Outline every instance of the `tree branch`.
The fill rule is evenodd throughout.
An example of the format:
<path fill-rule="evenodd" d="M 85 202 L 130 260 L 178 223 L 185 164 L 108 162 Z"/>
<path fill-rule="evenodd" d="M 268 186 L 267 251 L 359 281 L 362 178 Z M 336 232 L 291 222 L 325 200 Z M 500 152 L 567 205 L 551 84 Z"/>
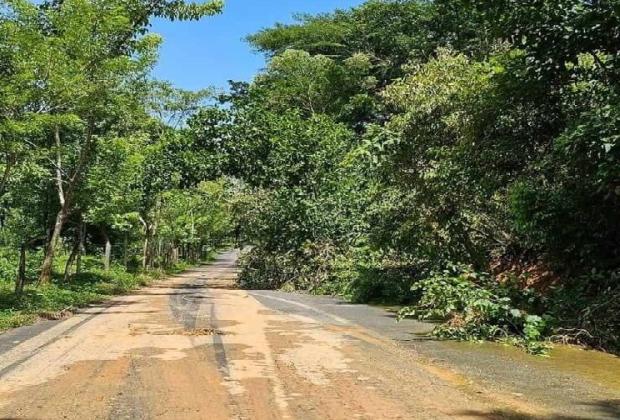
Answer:
<path fill-rule="evenodd" d="M 57 190 L 61 207 L 65 207 L 66 200 L 63 183 L 62 159 L 61 146 L 62 146 L 61 142 L 60 129 L 57 124 L 54 131 L 54 136 L 56 152 L 56 160 L 55 164 L 56 182 Z"/>
<path fill-rule="evenodd" d="M 6 165 L 3 174 L 2 178 L 0 180 L 0 198 L 2 198 L 6 192 L 8 181 L 15 163 L 15 159 L 11 154 L 7 159 Z"/>

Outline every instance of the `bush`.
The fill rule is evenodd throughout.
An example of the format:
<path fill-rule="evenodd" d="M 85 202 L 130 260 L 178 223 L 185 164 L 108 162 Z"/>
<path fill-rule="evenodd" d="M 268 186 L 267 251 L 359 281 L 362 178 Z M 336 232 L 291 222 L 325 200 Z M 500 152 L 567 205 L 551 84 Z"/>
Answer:
<path fill-rule="evenodd" d="M 16 274 L 17 261 L 4 249 L 0 247 L 0 281 L 8 281 L 14 278 Z"/>
<path fill-rule="evenodd" d="M 600 106 L 580 116 L 555 140 L 552 150 L 538 164 L 542 169 L 538 177 L 529 176 L 511 186 L 509 195 L 512 219 L 520 239 L 526 247 L 545 252 L 561 267 L 579 271 L 585 268 L 607 269 L 617 267 L 620 260 L 620 188 L 618 183 L 620 172 L 620 104 Z"/>
<path fill-rule="evenodd" d="M 340 282 L 345 285 L 343 294 L 350 300 L 357 303 L 378 303 L 401 304 L 411 302 L 413 297 L 411 290 L 411 285 L 414 277 L 409 266 L 399 261 L 394 261 L 375 252 L 371 252 L 366 249 L 358 249 L 353 256 L 349 257 L 347 261 L 350 268 L 346 273 L 350 273 Z M 342 277 L 343 270 L 337 276 Z"/>
<path fill-rule="evenodd" d="M 444 322 L 435 329 L 433 334 L 438 337 L 462 340 L 506 340 L 524 347 L 531 353 L 543 353 L 547 347 L 540 342 L 549 332 L 551 317 L 545 314 L 539 315 L 529 312 L 534 299 L 529 291 L 519 292 L 507 285 L 498 284 L 489 274 L 474 272 L 465 267 L 456 266 L 415 283 L 411 290 L 418 295 L 417 304 L 403 308 L 400 312 L 400 317 L 412 316 L 421 319 L 438 320 Z M 516 294 L 522 299 L 514 299 Z"/>
<path fill-rule="evenodd" d="M 32 285 L 27 285 L 22 295 L 16 296 L 13 290 L 14 286 L 13 282 L 0 282 L 0 331 L 32 323 L 39 318 L 56 319 L 71 313 L 75 309 L 91 304 L 102 302 L 112 296 L 125 294 L 139 287 L 147 285 L 152 279 L 161 276 L 160 272 L 131 274 L 120 266 L 113 266 L 110 271 L 104 271 L 99 258 L 89 257 L 83 257 L 84 268 L 89 270 L 75 276 L 68 282 L 64 282 L 60 273 L 65 258 L 61 256 L 56 263 L 56 276 L 51 284 L 39 288 Z"/>
<path fill-rule="evenodd" d="M 240 264 L 242 269 L 238 281 L 241 287 L 246 288 L 269 289 L 277 289 L 286 285 L 288 289 L 299 290 L 304 290 L 316 293 L 323 293 L 334 292 L 340 289 L 340 281 L 336 278 L 338 250 L 330 244 L 306 242 L 300 250 L 293 250 L 286 252 L 270 252 L 258 247 L 252 249 L 241 257 Z"/>
<path fill-rule="evenodd" d="M 283 255 L 271 253 L 255 248 L 241 255 L 239 262 L 241 270 L 237 280 L 240 287 L 248 289 L 275 289 L 279 288 L 289 281 L 292 281 L 295 277 L 296 270 L 291 257 L 287 254 Z"/>
<path fill-rule="evenodd" d="M 14 282 L 17 275 L 17 270 L 19 262 L 19 251 L 13 248 L 0 246 L 0 282 L 6 281 L 7 282 Z M 40 251 L 33 252 L 29 250 L 26 269 L 26 276 L 28 279 L 32 279 L 36 278 L 38 269 L 42 258 L 42 252 Z"/>
<path fill-rule="evenodd" d="M 317 294 L 340 295 L 353 302 L 362 303 L 372 302 L 379 303 L 403 303 L 411 300 L 411 274 L 409 269 L 383 259 L 379 253 L 373 252 L 366 248 L 351 248 L 342 250 L 326 243 L 311 243 L 307 242 L 299 252 L 271 253 L 258 248 L 253 249 L 241 258 L 241 272 L 238 280 L 240 287 L 252 289 L 276 289 L 284 287 L 288 290 L 302 290 Z"/>
<path fill-rule="evenodd" d="M 589 273 L 576 277 L 553 290 L 549 298 L 549 304 L 550 310 L 558 320 L 558 327 L 554 333 L 553 339 L 560 342 L 581 345 L 618 352 L 620 348 L 620 288 L 620 270 L 593 270 Z"/>

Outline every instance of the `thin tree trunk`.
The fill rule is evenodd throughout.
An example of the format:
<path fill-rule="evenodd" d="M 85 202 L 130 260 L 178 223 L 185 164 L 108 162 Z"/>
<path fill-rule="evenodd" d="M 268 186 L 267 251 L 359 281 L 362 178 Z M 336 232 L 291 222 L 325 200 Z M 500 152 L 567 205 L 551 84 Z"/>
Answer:
<path fill-rule="evenodd" d="M 155 265 L 155 258 L 154 258 L 156 250 L 155 247 L 155 240 L 157 232 L 158 226 L 157 219 L 151 226 L 150 234 L 149 255 L 149 269 L 154 269 Z"/>
<path fill-rule="evenodd" d="M 144 231 L 143 254 L 142 266 L 143 272 L 150 268 L 151 260 L 151 239 L 153 235 L 154 230 L 153 225 L 148 222 L 146 218 L 140 217 L 140 220 L 143 225 Z"/>
<path fill-rule="evenodd" d="M 143 247 L 143 270 L 145 271 L 149 268 L 150 262 L 150 231 L 151 230 L 147 229 L 145 236 Z"/>
<path fill-rule="evenodd" d="M 69 281 L 71 277 L 71 269 L 76 259 L 81 263 L 80 258 L 82 243 L 82 237 L 83 223 L 81 213 L 79 216 L 79 223 L 75 232 L 74 237 L 73 246 L 65 267 L 64 276 L 63 278 L 65 282 Z"/>
<path fill-rule="evenodd" d="M 56 126 L 54 132 L 54 138 L 56 150 L 56 162 L 55 166 L 56 186 L 60 205 L 60 209 L 57 215 L 53 231 L 47 244 L 45 256 L 38 282 L 40 284 L 50 283 L 51 279 L 55 250 L 66 218 L 69 213 L 70 203 L 74 190 L 80 179 L 91 152 L 94 121 L 89 121 L 87 128 L 84 145 L 82 146 L 74 169 L 66 181 L 66 191 L 63 176 L 62 153 L 62 144 L 61 140 L 60 127 Z"/>
<path fill-rule="evenodd" d="M 124 233 L 123 244 L 123 264 L 125 268 L 128 268 L 129 257 L 128 256 L 128 236 L 127 232 Z"/>
<path fill-rule="evenodd" d="M 154 269 L 156 265 L 155 252 L 154 238 L 151 238 L 149 249 L 149 269 L 152 270 Z"/>
<path fill-rule="evenodd" d="M 79 249 L 79 238 L 78 234 L 74 243 L 72 250 L 66 263 L 64 274 L 64 281 L 67 282 L 70 280 L 71 276 L 71 269 L 76 259 L 80 252 Z"/>
<path fill-rule="evenodd" d="M 148 259 L 147 261 L 148 255 L 148 237 L 145 237 L 143 244 L 143 261 L 142 265 L 143 267 L 143 271 L 146 271 L 148 263 Z"/>
<path fill-rule="evenodd" d="M 160 238 L 158 242 L 156 259 L 158 262 L 158 268 L 162 268 L 162 256 L 163 240 Z"/>
<path fill-rule="evenodd" d="M 45 255 L 38 282 L 40 284 L 46 284 L 51 281 L 54 257 L 56 249 L 62 230 L 66 216 L 66 210 L 63 206 L 57 215 L 52 235 L 46 245 Z"/>
<path fill-rule="evenodd" d="M 86 250 L 85 248 L 86 230 L 86 226 L 83 220 L 80 217 L 79 240 L 79 246 L 78 253 L 76 259 L 76 275 L 79 275 L 81 273 L 82 265 L 82 255 L 85 255 Z"/>
<path fill-rule="evenodd" d="M 104 252 L 104 261 L 103 259 L 104 266 L 104 270 L 109 272 L 110 268 L 111 258 L 112 246 L 109 235 L 108 234 L 105 228 L 102 228 L 102 233 L 105 241 Z"/>
<path fill-rule="evenodd" d="M 26 280 L 26 268 L 27 244 L 23 243 L 20 247 L 20 256 L 16 281 L 15 286 L 15 295 L 20 296 L 23 292 L 24 287 Z"/>
<path fill-rule="evenodd" d="M 49 239 L 46 245 L 45 255 L 40 274 L 38 284 L 48 284 L 51 280 L 55 252 L 67 214 L 67 201 L 64 189 L 62 169 L 62 161 L 61 146 L 60 129 L 57 125 L 54 132 L 54 136 L 56 151 L 56 166 L 55 170 L 56 176 L 56 186 L 60 205 L 60 209 L 57 214 L 53 230 Z"/>

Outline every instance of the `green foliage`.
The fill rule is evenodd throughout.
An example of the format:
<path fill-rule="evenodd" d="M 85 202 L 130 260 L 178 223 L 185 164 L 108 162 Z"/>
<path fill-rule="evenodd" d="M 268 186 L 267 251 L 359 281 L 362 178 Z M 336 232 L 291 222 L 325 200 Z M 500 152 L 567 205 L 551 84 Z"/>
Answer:
<path fill-rule="evenodd" d="M 230 236 L 231 224 L 227 202 L 227 186 L 224 180 L 209 182 L 203 182 L 195 188 L 182 190 L 168 190 L 163 195 L 158 217 L 161 225 L 159 232 L 159 238 L 167 243 L 209 245 L 214 246 L 223 242 Z"/>
<path fill-rule="evenodd" d="M 620 191 L 617 184 L 620 174 L 620 108 L 615 102 L 585 112 L 558 137 L 551 152 L 541 162 L 542 169 L 539 176 L 526 178 L 512 186 L 510 197 L 516 227 L 529 247 L 542 247 L 560 261 L 572 260 L 575 264 L 587 264 L 594 267 L 603 268 L 613 267 L 618 262 L 617 234 L 620 229 Z"/>
<path fill-rule="evenodd" d="M 15 275 L 19 249 L 26 250 L 26 279 L 33 279 L 45 248 L 42 272 L 62 247 L 73 250 L 66 269 L 69 280 L 77 256 L 102 248 L 105 261 L 123 259 L 135 269 L 165 268 L 181 261 L 197 261 L 231 238 L 252 246 L 242 260 L 242 286 L 296 289 L 342 294 L 355 301 L 389 301 L 411 305 L 403 314 L 442 319 L 437 335 L 462 339 L 501 339 L 515 342 L 534 353 L 543 352 L 547 337 L 608 348 L 618 348 L 618 269 L 620 261 L 620 133 L 619 78 L 620 29 L 617 1 L 549 0 L 464 1 L 371 0 L 355 8 L 316 16 L 301 15 L 294 24 L 273 26 L 248 37 L 251 45 L 268 56 L 267 67 L 250 83 L 232 83 L 230 91 L 214 99 L 211 91 L 187 92 L 149 78 L 161 39 L 147 32 L 150 18 L 195 19 L 220 11 L 221 2 L 68 0 L 39 6 L 29 1 L 10 1 L 0 13 L 0 269 L 7 281 Z M 69 302 L 101 291 L 84 289 L 75 296 L 69 288 L 45 290 L 50 302 Z"/>
<path fill-rule="evenodd" d="M 271 55 L 283 54 L 286 49 L 296 49 L 306 51 L 313 55 L 323 55 L 343 61 L 355 53 L 362 52 L 373 59 L 373 73 L 380 81 L 389 81 L 400 74 L 400 67 L 412 58 L 430 53 L 443 42 L 439 39 L 442 35 L 434 31 L 432 20 L 432 10 L 426 3 L 414 1 L 383 1 L 371 0 L 354 9 L 316 16 L 302 15 L 298 16 L 298 24 L 280 25 L 263 30 L 248 38 L 251 44 L 261 51 Z"/>
<path fill-rule="evenodd" d="M 148 284 L 152 279 L 158 277 L 159 273 L 145 273 L 133 274 L 126 272 L 121 266 L 115 266 L 109 271 L 104 271 L 98 259 L 89 258 L 84 262 L 88 270 L 82 274 L 75 276 L 69 284 L 58 280 L 49 285 L 42 287 L 28 286 L 20 297 L 13 294 L 13 283 L 0 281 L 0 331 L 32 323 L 41 318 L 58 319 L 68 315 L 74 310 L 90 304 L 100 303 L 114 295 L 121 295 Z M 58 269 L 63 269 L 62 264 L 58 264 Z"/>
<path fill-rule="evenodd" d="M 311 55 L 305 51 L 287 49 L 281 54 L 273 57 L 266 72 L 258 77 L 253 87 L 270 92 L 264 98 L 265 104 L 272 110 L 286 111 L 292 107 L 301 111 L 303 115 L 327 114 L 332 115 L 341 120 L 350 121 L 361 118 L 366 114 L 372 112 L 372 100 L 366 96 L 366 91 L 373 89 L 377 83 L 375 78 L 370 74 L 372 67 L 371 57 L 362 53 L 356 54 L 341 62 L 324 55 Z"/>
<path fill-rule="evenodd" d="M 530 352 L 539 354 L 547 348 L 538 342 L 549 332 L 549 323 L 551 319 L 548 315 L 540 316 L 528 313 L 528 308 L 524 309 L 525 303 L 531 305 L 532 299 L 527 290 L 521 292 L 512 290 L 508 286 L 499 284 L 486 273 L 479 273 L 459 267 L 455 267 L 417 282 L 413 285 L 412 290 L 418 297 L 416 306 L 402 308 L 398 317 L 412 316 L 421 319 L 439 320 L 445 323 L 435 329 L 434 335 L 443 338 L 453 338 L 461 340 L 493 340 L 508 339 L 518 345 L 522 345 Z"/>
<path fill-rule="evenodd" d="M 559 319 L 561 327 L 555 333 L 555 337 L 558 341 L 604 349 L 616 349 L 620 347 L 620 322 L 617 316 L 620 306 L 620 272 L 616 270 L 602 270 L 592 269 L 589 273 L 585 273 L 558 286 L 551 294 L 549 298 L 550 311 Z"/>

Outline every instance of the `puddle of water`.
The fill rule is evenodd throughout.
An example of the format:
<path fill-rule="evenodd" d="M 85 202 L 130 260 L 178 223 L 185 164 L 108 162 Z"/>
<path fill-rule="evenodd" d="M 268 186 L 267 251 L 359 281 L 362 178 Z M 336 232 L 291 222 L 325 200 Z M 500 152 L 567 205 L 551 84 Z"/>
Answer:
<path fill-rule="evenodd" d="M 551 357 L 542 362 L 548 364 L 556 368 L 577 373 L 585 376 L 604 386 L 608 386 L 620 391 L 620 357 L 594 350 L 586 350 L 576 347 L 571 346 L 557 345 L 551 352 Z"/>
<path fill-rule="evenodd" d="M 610 354 L 594 350 L 587 350 L 576 346 L 560 345 L 554 345 L 548 357 L 533 356 L 526 353 L 522 350 L 513 346 L 487 342 L 479 343 L 457 342 L 445 341 L 446 346 L 463 351 L 476 351 L 489 354 L 490 353 L 500 356 L 507 357 L 520 362 L 566 373 L 576 374 L 597 383 L 603 387 L 620 391 L 620 357 Z"/>
<path fill-rule="evenodd" d="M 479 343 L 446 341 L 446 345 L 461 351 L 477 351 L 496 354 L 525 363 L 535 364 L 542 367 L 582 376 L 604 387 L 620 391 L 620 357 L 610 354 L 594 350 L 587 350 L 577 346 L 555 344 L 548 357 L 532 356 L 513 346 L 498 343 L 486 342 Z M 392 313 L 397 313 L 403 306 L 393 305 L 380 305 L 371 305 L 380 308 Z"/>

